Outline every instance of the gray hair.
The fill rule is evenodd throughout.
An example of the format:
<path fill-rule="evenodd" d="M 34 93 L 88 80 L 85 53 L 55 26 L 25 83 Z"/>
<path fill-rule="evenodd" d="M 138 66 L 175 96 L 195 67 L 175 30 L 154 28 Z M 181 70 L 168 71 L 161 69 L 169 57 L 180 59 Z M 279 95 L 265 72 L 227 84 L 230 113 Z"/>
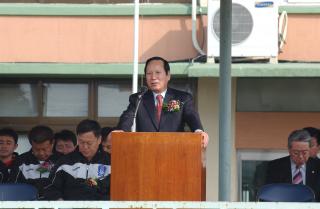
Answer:
<path fill-rule="evenodd" d="M 292 147 L 292 143 L 295 142 L 308 142 L 310 148 L 311 145 L 310 140 L 311 142 L 311 137 L 308 131 L 304 130 L 295 130 L 292 132 L 291 133 L 288 138 L 288 148 L 290 149 Z"/>

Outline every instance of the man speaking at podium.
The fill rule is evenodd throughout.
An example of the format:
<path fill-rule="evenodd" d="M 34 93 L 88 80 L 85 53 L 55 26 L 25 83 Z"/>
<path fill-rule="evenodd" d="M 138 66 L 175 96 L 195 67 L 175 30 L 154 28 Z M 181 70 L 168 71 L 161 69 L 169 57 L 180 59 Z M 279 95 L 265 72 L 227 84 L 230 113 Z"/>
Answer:
<path fill-rule="evenodd" d="M 132 94 L 129 99 L 129 105 L 120 117 L 117 129 L 130 132 L 135 119 L 136 125 L 136 132 L 183 132 L 186 123 L 192 131 L 201 133 L 202 137 L 202 147 L 206 147 L 209 139 L 208 134 L 203 131 L 202 125 L 199 116 L 194 107 L 192 95 L 186 92 L 181 91 L 168 87 L 168 83 L 170 80 L 170 67 L 168 62 L 164 59 L 160 57 L 152 57 L 147 60 L 144 69 L 145 76 L 148 89 L 138 93 Z"/>

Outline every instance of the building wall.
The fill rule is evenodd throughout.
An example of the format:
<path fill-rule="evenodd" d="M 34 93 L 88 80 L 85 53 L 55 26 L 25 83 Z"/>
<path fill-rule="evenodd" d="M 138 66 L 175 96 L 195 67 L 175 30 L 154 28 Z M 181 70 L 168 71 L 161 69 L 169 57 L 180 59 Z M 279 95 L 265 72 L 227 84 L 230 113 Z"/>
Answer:
<path fill-rule="evenodd" d="M 319 14 L 288 14 L 288 28 L 286 42 L 284 46 L 283 50 L 279 55 L 279 60 L 298 61 L 320 61 L 320 55 L 318 52 L 318 47 L 320 44 L 319 36 L 320 34 L 320 18 Z"/>
<path fill-rule="evenodd" d="M 133 58 L 133 20 L 132 16 L 0 16 L 0 28 L 2 32 L 0 38 L 0 62 L 53 62 L 76 63 L 124 63 L 131 62 Z M 191 29 L 191 16 L 183 16 L 142 16 L 140 19 L 140 34 L 139 57 L 140 61 L 144 61 L 149 57 L 156 54 L 165 57 L 170 61 L 179 60 L 184 60 L 196 57 L 197 53 L 192 44 Z M 320 22 L 319 14 L 290 14 L 288 20 L 288 28 L 286 42 L 283 49 L 279 54 L 279 60 L 298 61 L 316 61 L 320 59 L 317 47 L 320 45 L 320 40 L 316 38 L 320 36 Z M 199 45 L 206 50 L 206 37 L 207 17 L 204 15 L 198 18 L 197 27 L 198 39 Z"/>
<path fill-rule="evenodd" d="M 133 16 L 10 16 L 2 15 L 0 19 L 0 62 L 32 62 L 85 63 L 131 63 L 133 58 Z M 273 148 L 283 148 L 285 144 L 276 139 L 286 137 L 286 131 L 295 127 L 300 127 L 305 122 L 316 125 L 320 118 L 318 114 L 306 113 L 300 114 L 258 113 L 247 113 L 235 112 L 235 93 L 236 83 L 235 78 L 233 82 L 232 129 L 232 140 L 238 149 Z M 157 55 L 162 56 L 171 61 L 180 60 L 187 60 L 196 57 L 197 53 L 192 44 L 191 33 L 191 16 L 142 16 L 140 24 L 140 48 L 139 58 L 141 62 L 151 56 Z M 198 107 L 205 130 L 209 133 L 210 141 L 207 151 L 207 200 L 218 200 L 219 137 L 218 130 L 219 125 L 218 94 L 218 78 L 199 78 L 198 87 Z M 319 23 L 320 19 L 318 14 L 311 15 L 303 14 L 289 14 L 289 20 L 287 42 L 283 50 L 279 55 L 280 60 L 316 61 L 320 59 L 318 50 L 320 30 Z M 233 146 L 231 168 L 232 166 L 232 200 L 237 200 L 237 187 L 236 150 Z M 206 16 L 202 16 L 198 21 L 197 27 L 199 44 L 206 49 Z M 297 122 L 288 126 L 287 120 Z M 268 132 L 270 129 L 283 132 Z M 298 115 L 299 121 L 294 120 Z M 261 137 L 260 141 L 255 139 Z"/>
<path fill-rule="evenodd" d="M 287 139 L 289 134 L 294 130 L 300 129 L 304 127 L 319 127 L 320 116 L 320 112 L 237 112 L 236 115 L 236 147 L 240 149 L 287 149 Z"/>
<path fill-rule="evenodd" d="M 130 16 L 123 17 L 123 16 L 104 17 L 100 16 L 79 17 L 53 16 L 0 16 L 0 29 L 2 33 L 0 37 L 0 62 L 52 62 L 75 63 L 125 63 L 132 62 L 133 58 L 133 40 L 134 29 L 133 18 Z M 162 56 L 170 60 L 184 60 L 190 58 L 196 57 L 197 53 L 192 44 L 191 31 L 191 18 L 186 16 L 172 17 L 168 16 L 154 17 L 142 17 L 140 22 L 139 53 L 139 59 L 144 62 L 148 57 L 157 55 Z M 203 32 L 198 23 L 199 39 L 200 44 L 204 45 L 204 37 Z"/>

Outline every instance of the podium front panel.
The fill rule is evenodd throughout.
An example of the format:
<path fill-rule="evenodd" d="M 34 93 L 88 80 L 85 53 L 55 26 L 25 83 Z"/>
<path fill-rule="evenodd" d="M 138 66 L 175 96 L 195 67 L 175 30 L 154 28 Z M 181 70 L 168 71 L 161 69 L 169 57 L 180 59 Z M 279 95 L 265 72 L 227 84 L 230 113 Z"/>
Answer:
<path fill-rule="evenodd" d="M 111 191 L 111 200 L 137 201 L 139 200 L 148 201 L 199 201 L 203 199 L 204 195 L 204 180 L 202 160 L 201 137 L 199 133 L 182 132 L 176 133 L 158 132 L 114 132 L 112 136 Z"/>

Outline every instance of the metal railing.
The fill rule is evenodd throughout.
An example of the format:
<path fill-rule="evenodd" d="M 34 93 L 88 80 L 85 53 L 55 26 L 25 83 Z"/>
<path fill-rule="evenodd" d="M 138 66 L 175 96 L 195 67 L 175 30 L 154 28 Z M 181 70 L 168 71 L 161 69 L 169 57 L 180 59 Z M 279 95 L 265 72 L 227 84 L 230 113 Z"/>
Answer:
<path fill-rule="evenodd" d="M 8 209 L 19 208 L 32 208 L 36 209 L 45 208 L 59 209 L 68 208 L 98 209 L 99 208 L 104 209 L 123 208 L 133 208 L 164 209 L 168 208 L 173 209 L 240 209 L 320 209 L 320 204 L 316 203 L 285 203 L 281 202 L 277 203 L 273 202 L 197 202 L 155 201 L 0 201 L 0 208 Z"/>

